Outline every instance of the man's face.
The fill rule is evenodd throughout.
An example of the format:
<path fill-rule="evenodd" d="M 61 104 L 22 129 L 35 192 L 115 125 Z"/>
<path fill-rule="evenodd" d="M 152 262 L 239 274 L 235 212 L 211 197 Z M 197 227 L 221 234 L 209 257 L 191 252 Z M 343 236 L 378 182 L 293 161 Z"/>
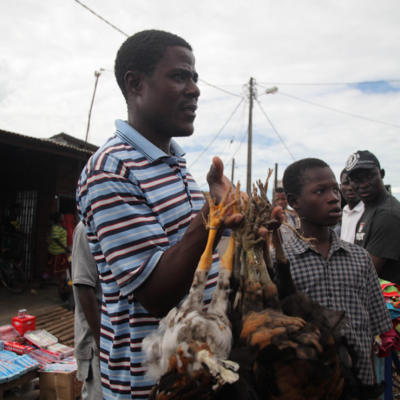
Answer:
<path fill-rule="evenodd" d="M 140 133 L 147 137 L 160 137 L 167 138 L 183 136 L 190 136 L 194 130 L 194 122 L 196 115 L 197 103 L 200 91 L 197 85 L 198 75 L 195 69 L 195 59 L 191 51 L 181 46 L 172 46 L 167 48 L 165 53 L 157 65 L 154 74 L 150 77 L 146 76 L 143 78 L 138 112 L 136 116 L 135 125 Z"/>
<path fill-rule="evenodd" d="M 349 179 L 346 173 L 343 173 L 341 177 L 341 183 L 340 187 L 343 197 L 351 207 L 355 206 L 359 203 L 360 199 L 354 192 L 350 184 Z"/>
<path fill-rule="evenodd" d="M 351 187 L 356 195 L 365 203 L 374 202 L 382 193 L 386 191 L 382 178 L 383 178 L 383 170 L 380 170 L 377 166 L 372 169 L 359 168 L 355 170 L 350 174 L 349 179 Z"/>
<path fill-rule="evenodd" d="M 282 207 L 283 210 L 286 210 L 288 204 L 287 200 L 286 195 L 285 193 L 278 193 L 277 191 L 276 196 L 276 205 Z"/>
<path fill-rule="evenodd" d="M 305 171 L 303 177 L 303 186 L 301 195 L 297 197 L 295 209 L 300 217 L 307 223 L 319 226 L 333 226 L 337 224 L 342 214 L 340 206 L 340 202 L 341 198 L 338 184 L 332 171 L 329 167 L 309 169 Z"/>

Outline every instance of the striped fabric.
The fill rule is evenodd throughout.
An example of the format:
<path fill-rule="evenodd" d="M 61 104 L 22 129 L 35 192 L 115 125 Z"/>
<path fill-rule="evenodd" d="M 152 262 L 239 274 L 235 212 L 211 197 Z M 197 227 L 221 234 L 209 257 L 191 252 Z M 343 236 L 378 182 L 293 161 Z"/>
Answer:
<path fill-rule="evenodd" d="M 358 246 L 339 239 L 331 228 L 331 248 L 326 260 L 310 243 L 302 241 L 294 234 L 284 246 L 285 252 L 291 264 L 291 273 L 296 286 L 312 299 L 328 309 L 345 311 L 351 323 L 340 333 L 347 337 L 350 344 L 353 344 L 360 358 L 358 365 L 359 369 L 359 378 L 365 383 L 373 383 L 372 366 L 370 357 L 373 336 L 388 331 L 393 327 L 382 293 L 378 278 L 370 256 L 365 250 Z"/>
<path fill-rule="evenodd" d="M 65 253 L 65 249 L 58 245 L 55 239 L 59 239 L 62 244 L 66 247 L 67 247 L 67 232 L 64 227 L 54 224 L 51 229 L 51 243 L 48 247 L 48 252 L 51 254 L 60 254 Z"/>
<path fill-rule="evenodd" d="M 145 369 L 142 365 L 144 355 L 141 351 L 142 338 L 158 328 L 159 320 L 148 313 L 135 298 L 132 292 L 142 284 L 155 268 L 163 252 L 180 241 L 190 223 L 204 203 L 204 198 L 193 178 L 188 172 L 182 149 L 171 140 L 171 152 L 174 156 L 167 155 L 143 137 L 125 122 L 116 120 L 117 131 L 114 136 L 92 156 L 82 173 L 78 183 L 77 194 L 78 210 L 88 233 L 90 247 L 98 266 L 104 297 L 101 328 L 101 349 L 100 353 L 103 394 L 105 399 L 145 399 L 154 382 L 145 377 Z M 205 292 L 205 308 L 209 304 L 218 274 L 218 255 L 215 251 L 213 265 Z"/>

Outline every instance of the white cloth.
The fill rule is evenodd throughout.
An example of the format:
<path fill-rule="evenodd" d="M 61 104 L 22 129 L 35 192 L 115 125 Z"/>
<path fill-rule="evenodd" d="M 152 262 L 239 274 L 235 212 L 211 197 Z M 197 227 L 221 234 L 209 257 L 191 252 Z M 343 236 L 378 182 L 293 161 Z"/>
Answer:
<path fill-rule="evenodd" d="M 364 211 L 364 204 L 361 200 L 351 211 L 347 204 L 343 209 L 341 228 L 341 232 L 340 237 L 341 239 L 354 244 L 355 232 L 356 226 L 358 221 L 362 215 Z"/>

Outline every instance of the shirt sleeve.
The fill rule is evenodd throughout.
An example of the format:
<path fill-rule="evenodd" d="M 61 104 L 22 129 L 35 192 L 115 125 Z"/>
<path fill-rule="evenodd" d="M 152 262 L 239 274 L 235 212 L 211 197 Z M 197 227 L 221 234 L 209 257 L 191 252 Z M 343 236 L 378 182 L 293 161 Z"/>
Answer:
<path fill-rule="evenodd" d="M 78 224 L 74 232 L 73 237 L 74 238 L 72 252 L 72 259 L 71 268 L 73 284 L 83 284 L 95 288 L 98 280 L 98 272 L 96 263 L 89 247 L 87 235 L 85 230 L 82 224 Z"/>
<path fill-rule="evenodd" d="M 369 307 L 368 307 L 371 331 L 374 336 L 389 331 L 393 326 L 392 321 L 384 299 L 383 295 L 379 281 L 375 268 L 370 257 L 368 255 L 367 276 L 367 285 L 369 297 Z"/>
<path fill-rule="evenodd" d="M 377 257 L 395 260 L 399 259 L 400 252 L 399 248 L 400 228 L 400 221 L 398 217 L 387 213 L 376 215 L 373 220 L 372 230 L 372 234 L 366 246 L 368 253 Z"/>
<path fill-rule="evenodd" d="M 98 240 L 101 248 L 101 254 L 94 254 L 98 266 L 106 261 L 117 284 L 124 296 L 131 293 L 144 282 L 154 269 L 165 250 L 170 247 L 165 231 L 157 220 L 156 211 L 150 208 L 134 176 L 129 171 L 119 166 L 121 173 L 110 172 L 105 170 L 90 170 L 83 185 L 78 186 L 78 193 L 80 212 L 84 219 L 84 223 Z M 115 160 L 107 160 L 103 165 L 118 165 Z"/>

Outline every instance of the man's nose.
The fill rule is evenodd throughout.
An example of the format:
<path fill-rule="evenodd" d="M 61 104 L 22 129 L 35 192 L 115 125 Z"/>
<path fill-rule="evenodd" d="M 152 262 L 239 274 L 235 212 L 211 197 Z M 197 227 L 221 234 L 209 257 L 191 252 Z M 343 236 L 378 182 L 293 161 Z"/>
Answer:
<path fill-rule="evenodd" d="M 190 79 L 190 80 L 186 89 L 185 95 L 192 97 L 197 98 L 201 95 L 200 90 L 196 82 L 195 83 L 193 79 Z"/>
<path fill-rule="evenodd" d="M 361 177 L 359 186 L 361 187 L 365 187 L 369 185 L 369 182 L 367 178 L 362 178 Z"/>

